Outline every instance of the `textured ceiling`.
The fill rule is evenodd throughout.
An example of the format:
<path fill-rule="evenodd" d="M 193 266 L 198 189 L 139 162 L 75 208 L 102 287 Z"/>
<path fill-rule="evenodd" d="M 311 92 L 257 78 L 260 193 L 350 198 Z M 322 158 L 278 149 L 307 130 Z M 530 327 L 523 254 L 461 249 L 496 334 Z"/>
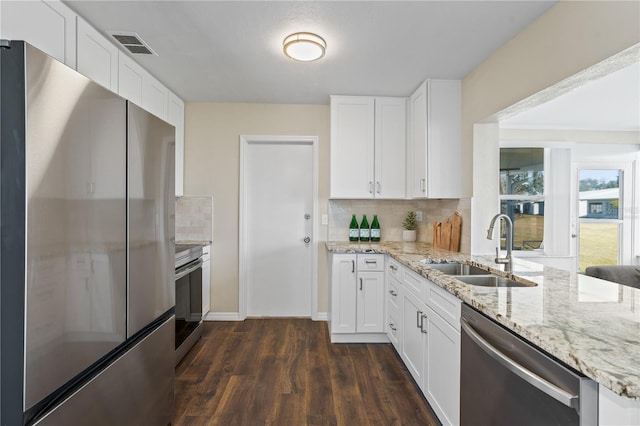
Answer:
<path fill-rule="evenodd" d="M 65 1 L 68 5 L 101 31 L 116 30 L 137 32 L 159 55 L 135 59 L 185 101 L 291 103 L 328 103 L 329 94 L 408 96 L 425 78 L 446 78 L 461 79 L 553 5 L 554 1 L 257 1 Z M 282 52 L 282 41 L 286 35 L 298 31 L 316 32 L 327 40 L 327 53 L 323 59 L 312 63 L 299 63 L 286 58 Z"/>

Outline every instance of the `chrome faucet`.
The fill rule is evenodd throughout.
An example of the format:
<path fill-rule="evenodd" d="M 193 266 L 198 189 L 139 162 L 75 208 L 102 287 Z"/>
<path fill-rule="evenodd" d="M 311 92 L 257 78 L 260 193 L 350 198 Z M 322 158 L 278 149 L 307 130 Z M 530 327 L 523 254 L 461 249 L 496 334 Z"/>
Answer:
<path fill-rule="evenodd" d="M 500 264 L 504 264 L 506 272 L 512 272 L 512 245 L 513 223 L 509 216 L 501 213 L 494 216 L 491 221 L 489 228 L 487 232 L 487 239 L 492 240 L 493 236 L 495 222 L 501 218 L 504 218 L 507 224 L 506 246 L 507 254 L 505 258 L 500 258 L 499 255 L 499 249 L 500 248 L 496 247 L 496 254 L 495 263 Z"/>

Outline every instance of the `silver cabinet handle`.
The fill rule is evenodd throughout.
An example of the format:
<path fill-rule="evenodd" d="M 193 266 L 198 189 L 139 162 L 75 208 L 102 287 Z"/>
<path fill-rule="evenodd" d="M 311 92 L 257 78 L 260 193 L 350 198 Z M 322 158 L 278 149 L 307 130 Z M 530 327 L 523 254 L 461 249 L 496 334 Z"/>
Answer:
<path fill-rule="evenodd" d="M 305 237 L 303 241 L 306 243 L 309 243 L 311 240 L 309 236 L 308 236 L 306 237 Z"/>
<path fill-rule="evenodd" d="M 356 261 L 352 260 L 352 273 L 355 273 L 355 262 Z"/>
<path fill-rule="evenodd" d="M 426 179 L 424 178 L 423 177 L 420 181 L 420 188 L 421 192 L 425 192 L 426 183 Z"/>
<path fill-rule="evenodd" d="M 473 328 L 465 318 L 461 319 L 461 327 L 464 333 L 475 343 L 489 355 L 504 367 L 508 369 L 519 377 L 546 394 L 570 408 L 577 408 L 580 396 L 571 394 L 527 369 L 505 355 L 480 336 Z"/>
<path fill-rule="evenodd" d="M 363 278 L 361 278 L 359 279 L 360 283 L 360 288 L 358 289 L 362 290 L 363 288 Z"/>
<path fill-rule="evenodd" d="M 377 181 L 376 184 L 376 190 L 377 194 L 380 194 L 381 192 L 381 185 L 379 181 Z"/>
<path fill-rule="evenodd" d="M 389 290 L 389 292 L 392 296 L 396 297 L 397 295 L 397 293 L 395 291 L 391 290 Z"/>
<path fill-rule="evenodd" d="M 391 324 L 390 322 L 389 327 L 392 331 L 396 331 L 397 329 L 392 322 Z"/>
<path fill-rule="evenodd" d="M 423 315 L 422 317 L 423 312 L 419 311 L 417 311 L 416 314 L 417 328 L 423 329 L 422 328 L 422 321 Z"/>
<path fill-rule="evenodd" d="M 372 264 L 376 265 L 377 263 L 377 261 L 375 260 L 365 260 L 365 263 L 368 264 Z"/>
<path fill-rule="evenodd" d="M 369 193 L 372 194 L 373 194 L 373 182 L 371 181 L 369 181 Z"/>
<path fill-rule="evenodd" d="M 389 264 L 389 268 L 393 270 L 393 271 L 397 271 L 398 270 L 397 266 L 391 264 L 390 266 Z"/>
<path fill-rule="evenodd" d="M 424 319 L 427 318 L 427 315 L 422 315 L 420 327 L 421 332 L 425 334 L 427 333 L 427 330 L 424 329 Z"/>

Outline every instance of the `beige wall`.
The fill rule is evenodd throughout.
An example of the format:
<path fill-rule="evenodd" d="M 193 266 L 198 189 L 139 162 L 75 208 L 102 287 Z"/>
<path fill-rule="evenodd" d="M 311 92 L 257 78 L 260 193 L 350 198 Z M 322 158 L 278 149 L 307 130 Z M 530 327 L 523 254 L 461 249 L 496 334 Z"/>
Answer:
<path fill-rule="evenodd" d="M 551 86 L 640 42 L 640 2 L 592 1 L 561 1 L 505 45 L 490 56 L 487 60 L 465 77 L 462 83 L 462 104 L 463 170 L 472 170 L 473 144 L 473 125 L 486 120 L 498 112 Z M 468 173 L 463 179 L 463 195 L 472 196 L 472 173 Z"/>
<path fill-rule="evenodd" d="M 218 313 L 238 313 L 238 257 L 239 135 L 280 135 L 319 136 L 319 211 L 316 217 L 326 213 L 329 190 L 329 105 L 291 105 L 224 103 L 187 103 L 185 113 L 185 195 L 209 195 L 213 197 L 213 241 L 211 257 L 212 293 L 212 311 Z M 324 245 L 327 232 L 326 226 L 320 226 L 318 246 L 318 312 L 326 312 L 328 307 L 328 271 L 326 251 Z"/>

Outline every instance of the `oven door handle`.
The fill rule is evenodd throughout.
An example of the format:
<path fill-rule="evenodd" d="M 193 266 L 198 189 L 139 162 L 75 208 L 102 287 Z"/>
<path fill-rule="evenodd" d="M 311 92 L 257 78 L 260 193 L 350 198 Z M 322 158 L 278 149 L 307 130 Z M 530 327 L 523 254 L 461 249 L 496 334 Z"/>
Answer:
<path fill-rule="evenodd" d="M 196 261 L 182 267 L 175 271 L 175 280 L 177 280 L 187 275 L 201 267 L 203 263 L 203 261 L 201 258 Z"/>
<path fill-rule="evenodd" d="M 546 394 L 570 408 L 577 409 L 579 401 L 579 396 L 569 393 L 524 367 L 505 355 L 493 346 L 477 333 L 465 318 L 461 318 L 461 328 L 469 338 L 488 354 L 504 367 L 519 377 Z"/>

